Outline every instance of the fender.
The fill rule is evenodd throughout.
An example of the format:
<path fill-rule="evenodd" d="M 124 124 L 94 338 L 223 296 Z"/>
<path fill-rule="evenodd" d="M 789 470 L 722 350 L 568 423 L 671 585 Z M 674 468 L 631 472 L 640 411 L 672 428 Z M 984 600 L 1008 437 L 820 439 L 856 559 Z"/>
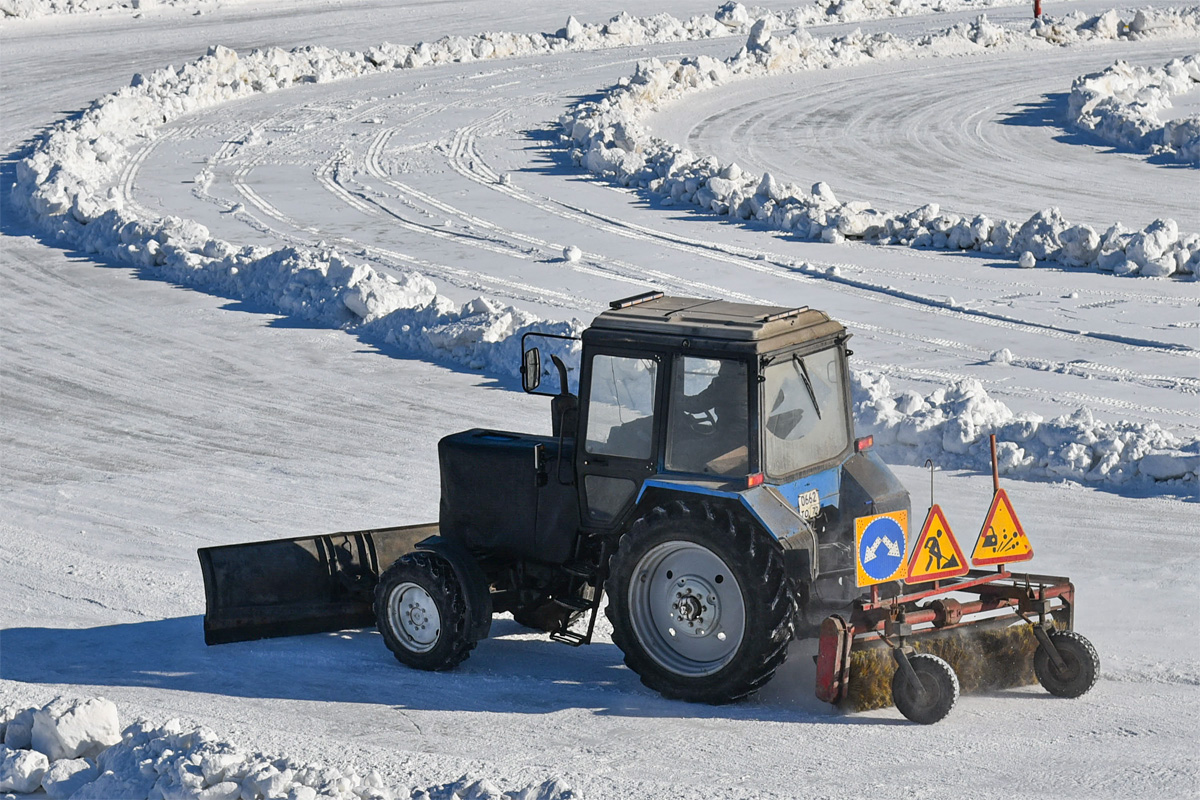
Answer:
<path fill-rule="evenodd" d="M 434 554 L 446 561 L 450 566 L 462 589 L 466 606 L 469 629 L 466 634 L 475 641 L 485 639 L 489 635 L 493 612 L 488 580 L 472 555 L 461 546 L 438 535 L 424 539 L 416 544 L 414 550 Z"/>
<path fill-rule="evenodd" d="M 629 518 L 636 519 L 652 507 L 682 495 L 698 496 L 740 507 L 762 529 L 779 542 L 785 553 L 785 560 L 794 578 L 797 571 L 805 572 L 809 580 L 815 579 L 819 567 L 816 535 L 810 525 L 786 500 L 774 486 L 762 485 L 749 489 L 736 487 L 724 482 L 651 478 L 644 482 L 637 502 Z"/>

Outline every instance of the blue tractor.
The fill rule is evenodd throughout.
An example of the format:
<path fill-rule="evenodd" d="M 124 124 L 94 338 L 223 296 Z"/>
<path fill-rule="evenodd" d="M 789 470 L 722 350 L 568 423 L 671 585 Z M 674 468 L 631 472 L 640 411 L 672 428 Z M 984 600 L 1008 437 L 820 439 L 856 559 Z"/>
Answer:
<path fill-rule="evenodd" d="M 401 663 L 437 671 L 457 666 L 489 632 L 493 614 L 505 612 L 569 645 L 589 644 L 602 605 L 612 625 L 612 639 L 643 683 L 667 697 L 712 703 L 735 701 L 760 689 L 783 663 L 797 632 L 814 636 L 822 619 L 864 597 L 856 582 L 855 519 L 910 510 L 909 494 L 853 428 L 846 329 L 821 311 L 664 296 L 657 291 L 613 302 L 583 333 L 575 394 L 561 339 L 529 333 L 521 345 L 524 391 L 551 396 L 552 433 L 543 435 L 476 429 L 448 435 L 439 444 L 441 494 L 439 523 L 202 549 L 200 553 L 207 593 L 206 640 L 211 643 L 376 624 L 387 646 Z M 915 695 L 919 706 L 952 705 L 958 690 L 939 674 Z M 906 676 L 923 663 L 904 648 L 897 659 Z M 899 581 L 875 588 L 875 597 L 900 595 Z"/>

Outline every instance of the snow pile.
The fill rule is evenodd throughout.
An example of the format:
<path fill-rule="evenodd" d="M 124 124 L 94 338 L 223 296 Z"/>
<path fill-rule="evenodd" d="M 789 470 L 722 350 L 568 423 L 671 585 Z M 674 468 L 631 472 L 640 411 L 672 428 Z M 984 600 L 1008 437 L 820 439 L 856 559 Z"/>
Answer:
<path fill-rule="evenodd" d="M 196 0 L 0 0 L 0 18 L 28 18 L 55 15 L 85 13 L 122 8 L 136 10 L 147 8 L 160 4 L 165 5 L 194 5 Z"/>
<path fill-rule="evenodd" d="M 463 778 L 451 784 L 431 787 L 389 787 L 376 771 L 362 776 L 352 768 L 334 768 L 243 752 L 205 727 L 186 729 L 177 719 L 160 726 L 141 720 L 118 732 L 116 705 L 101 697 L 79 701 L 60 698 L 41 708 L 0 710 L 0 793 L 31 794 L 40 790 L 54 800 L 141 800 L 268 800 L 315 800 L 320 797 L 341 800 L 452 800 L 579 800 L 579 795 L 562 781 L 554 779 L 506 793 L 487 780 Z M 26 734 L 29 719 L 32 723 L 32 742 Z"/>
<path fill-rule="evenodd" d="M 870 372 L 855 372 L 852 379 L 856 424 L 861 435 L 873 434 L 876 446 L 892 460 L 919 466 L 929 459 L 944 468 L 989 469 L 990 457 L 989 434 L 997 434 L 999 471 L 1003 474 L 1024 479 L 1071 480 L 1112 485 L 1146 485 L 1158 482 L 1184 482 L 1188 493 L 1194 492 L 1200 468 L 1200 438 L 1183 441 L 1154 424 L 1123 422 L 1111 424 L 1095 420 L 1087 408 L 1047 421 L 1035 414 L 1014 414 L 1005 404 L 989 396 L 977 380 L 962 381 L 923 396 L 913 390 L 894 394 L 886 377 Z M 1003 362 L 1003 351 L 994 357 Z"/>
<path fill-rule="evenodd" d="M 1200 112 L 1181 119 L 1162 121 L 1164 114 L 1172 108 L 1171 97 L 1200 90 L 1200 53 L 1173 60 L 1161 68 L 1134 67 L 1122 60 L 1102 72 L 1086 75 L 1074 81 L 1068 103 L 1069 121 L 1076 128 L 1090 132 L 1107 142 L 1124 149 L 1153 154 L 1168 154 L 1175 160 L 1200 166 Z"/>
<path fill-rule="evenodd" d="M 1061 20 L 1039 19 L 1028 30 L 1004 29 L 983 17 L 910 41 L 886 33 L 865 34 L 860 31 L 838 38 L 816 38 L 804 30 L 774 37 L 769 16 L 752 24 L 745 48 L 724 62 L 705 56 L 662 62 L 656 59 L 640 62 L 633 76 L 622 80 L 600 100 L 581 103 L 559 118 L 574 160 L 589 171 L 627 186 L 636 186 L 661 196 L 663 205 L 691 204 L 705 211 L 750 220 L 812 240 L 840 242 L 850 238 L 879 243 L 931 248 L 974 250 L 1016 258 L 1027 252 L 1033 259 L 1130 275 L 1195 275 L 1200 269 L 1200 234 L 1181 234 L 1173 220 L 1158 220 L 1142 231 L 1129 231 L 1117 223 L 1102 233 L 1085 224 L 1072 224 L 1055 208 L 1045 209 L 1023 223 L 943 212 L 935 202 L 901 214 L 878 209 L 863 201 L 841 202 L 825 182 L 818 182 L 808 191 L 766 173 L 760 177 L 649 135 L 641 119 L 664 103 L 733 81 L 789 72 L 849 66 L 877 59 L 920 58 L 1161 36 L 1200 35 L 1200 7 L 1138 12 L 1132 23 L 1122 22 L 1114 10 L 1090 19 L 1075 14 Z"/>

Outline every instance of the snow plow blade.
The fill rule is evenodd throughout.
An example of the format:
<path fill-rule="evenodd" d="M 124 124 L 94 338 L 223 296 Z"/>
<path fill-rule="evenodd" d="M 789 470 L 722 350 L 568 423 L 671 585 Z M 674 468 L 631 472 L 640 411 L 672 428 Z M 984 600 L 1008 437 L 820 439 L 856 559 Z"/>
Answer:
<path fill-rule="evenodd" d="M 438 534 L 437 523 L 200 548 L 198 552 L 206 593 L 205 641 L 208 645 L 364 627 L 374 625 L 373 594 L 380 572 L 422 540 Z"/>

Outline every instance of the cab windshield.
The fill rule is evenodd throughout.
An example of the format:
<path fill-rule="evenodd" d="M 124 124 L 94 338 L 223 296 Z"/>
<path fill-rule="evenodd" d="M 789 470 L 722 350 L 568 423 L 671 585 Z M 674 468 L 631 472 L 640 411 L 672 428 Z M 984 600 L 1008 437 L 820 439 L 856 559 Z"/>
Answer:
<path fill-rule="evenodd" d="M 813 466 L 836 456 L 844 450 L 850 441 L 845 411 L 846 406 L 838 347 L 804 355 L 794 354 L 776 357 L 764 370 L 765 454 L 765 470 L 771 477 L 782 477 Z"/>

